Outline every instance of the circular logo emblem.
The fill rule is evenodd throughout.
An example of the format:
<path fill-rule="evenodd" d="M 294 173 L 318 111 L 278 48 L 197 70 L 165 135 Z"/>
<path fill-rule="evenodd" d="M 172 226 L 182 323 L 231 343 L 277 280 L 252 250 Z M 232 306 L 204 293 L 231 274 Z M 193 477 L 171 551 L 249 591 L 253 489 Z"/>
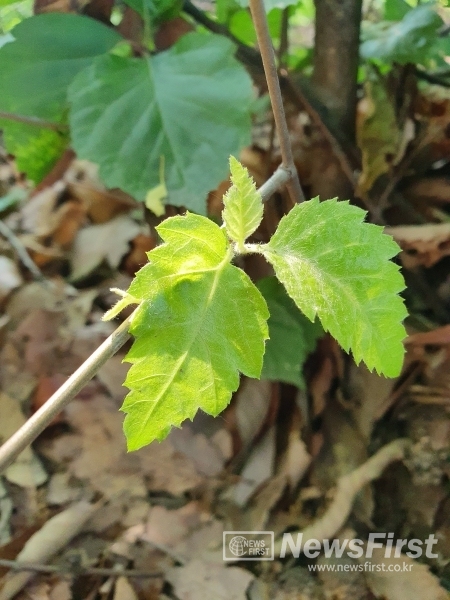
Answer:
<path fill-rule="evenodd" d="M 235 536 L 230 540 L 229 544 L 229 548 L 233 555 L 237 557 L 243 556 L 246 552 L 245 545 L 246 539 L 242 536 L 237 535 L 239 536 Z"/>

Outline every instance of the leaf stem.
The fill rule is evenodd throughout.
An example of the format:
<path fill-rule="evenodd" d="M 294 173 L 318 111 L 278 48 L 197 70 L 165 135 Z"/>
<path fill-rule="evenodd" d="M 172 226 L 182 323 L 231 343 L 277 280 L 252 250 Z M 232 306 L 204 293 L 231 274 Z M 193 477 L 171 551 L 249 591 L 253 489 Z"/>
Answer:
<path fill-rule="evenodd" d="M 283 103 L 276 64 L 276 59 L 268 26 L 264 5 L 262 0 L 250 0 L 249 3 L 265 72 L 273 113 L 278 135 L 283 167 L 291 174 L 291 178 L 287 183 L 288 190 L 293 203 L 298 203 L 304 201 L 305 197 L 299 181 L 298 174 L 294 163 L 289 133 Z"/>

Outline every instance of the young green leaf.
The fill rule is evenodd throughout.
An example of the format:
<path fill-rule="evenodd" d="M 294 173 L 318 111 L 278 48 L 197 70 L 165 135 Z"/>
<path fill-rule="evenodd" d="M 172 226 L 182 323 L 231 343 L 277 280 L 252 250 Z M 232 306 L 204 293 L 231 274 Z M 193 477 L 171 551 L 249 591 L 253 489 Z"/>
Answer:
<path fill-rule="evenodd" d="M 243 250 L 243 245 L 245 241 L 257 228 L 262 220 L 263 212 L 263 208 L 261 196 L 256 189 L 256 185 L 245 167 L 231 155 L 230 160 L 230 168 L 232 185 L 226 193 L 224 197 L 224 208 L 222 215 L 226 230 L 229 238 L 237 244 L 239 250 Z"/>
<path fill-rule="evenodd" d="M 226 161 L 231 153 L 238 151 L 249 142 L 251 128 L 250 107 L 253 95 L 250 78 L 243 67 L 234 58 L 235 46 L 222 36 L 199 33 L 191 33 L 181 37 L 179 41 L 168 50 L 151 57 L 125 58 L 114 56 L 98 57 L 92 66 L 78 75 L 68 92 L 71 103 L 70 123 L 74 148 L 79 156 L 100 164 L 100 176 L 109 187 L 119 187 L 140 200 L 144 200 L 149 190 L 160 184 L 160 163 L 164 156 L 164 172 L 169 204 L 184 206 L 198 213 L 206 213 L 205 195 L 226 177 Z"/>
<path fill-rule="evenodd" d="M 381 227 L 363 222 L 365 211 L 348 203 L 332 200 L 321 202 L 317 198 L 296 206 L 281 221 L 269 243 L 258 248 L 274 267 L 277 276 L 302 312 L 312 321 L 318 316 L 325 330 L 330 332 L 347 352 L 351 348 L 356 362 L 364 361 L 368 367 L 392 377 L 397 376 L 401 369 L 404 352 L 402 341 L 406 335 L 402 322 L 407 313 L 402 300 L 398 294 L 405 288 L 398 266 L 388 260 L 398 253 L 399 248 L 392 238 L 384 234 Z"/>
<path fill-rule="evenodd" d="M 165 243 L 149 253 L 149 263 L 138 272 L 127 293 L 141 302 L 129 330 L 136 339 L 125 360 L 133 364 L 124 383 L 131 390 L 121 409 L 127 413 L 124 426 L 129 450 L 135 450 L 156 439 L 163 440 L 172 426 L 178 426 L 186 419 L 193 418 L 199 408 L 211 415 L 218 415 L 229 402 L 232 393 L 239 385 L 239 371 L 251 377 L 259 377 L 262 366 L 267 327 L 268 310 L 264 299 L 245 273 L 230 263 L 232 253 L 223 230 L 207 219 L 198 215 L 188 214 L 167 219 L 157 229 Z"/>
<path fill-rule="evenodd" d="M 267 341 L 261 377 L 268 380 L 279 381 L 292 384 L 304 389 L 305 383 L 302 374 L 302 367 L 309 354 L 315 349 L 317 340 L 324 332 L 317 320 L 313 323 L 300 312 L 293 301 L 288 295 L 282 284 L 274 277 L 268 277 L 259 281 L 257 286 L 266 301 L 270 315 L 268 323 L 269 329 L 269 340 Z"/>

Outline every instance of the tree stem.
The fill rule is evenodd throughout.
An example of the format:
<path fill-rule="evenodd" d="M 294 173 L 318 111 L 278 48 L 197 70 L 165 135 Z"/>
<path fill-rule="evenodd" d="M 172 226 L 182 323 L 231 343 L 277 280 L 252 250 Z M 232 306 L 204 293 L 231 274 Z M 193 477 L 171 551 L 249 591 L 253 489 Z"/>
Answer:
<path fill-rule="evenodd" d="M 354 141 L 355 137 L 356 106 L 357 100 L 357 75 L 359 59 L 359 46 L 362 0 L 315 0 L 316 11 L 315 30 L 314 68 L 313 81 L 316 92 L 329 111 L 337 129 L 345 132 L 350 141 Z"/>
<path fill-rule="evenodd" d="M 250 8 L 255 28 L 262 59 L 279 141 L 283 167 L 291 173 L 292 178 L 287 184 L 288 190 L 293 203 L 302 202 L 305 198 L 298 178 L 298 174 L 295 166 L 292 153 L 290 137 L 286 120 L 276 63 L 276 59 L 268 26 L 265 10 L 262 0 L 249 0 Z"/>

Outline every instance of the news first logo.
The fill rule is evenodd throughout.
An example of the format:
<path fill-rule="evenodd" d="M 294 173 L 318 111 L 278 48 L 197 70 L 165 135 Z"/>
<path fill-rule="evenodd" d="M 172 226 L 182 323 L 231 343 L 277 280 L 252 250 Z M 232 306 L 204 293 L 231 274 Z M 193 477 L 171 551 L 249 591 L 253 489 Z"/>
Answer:
<path fill-rule="evenodd" d="M 274 560 L 274 531 L 225 531 L 223 534 L 223 560 L 228 561 L 245 560 L 250 561 L 261 560 Z"/>

